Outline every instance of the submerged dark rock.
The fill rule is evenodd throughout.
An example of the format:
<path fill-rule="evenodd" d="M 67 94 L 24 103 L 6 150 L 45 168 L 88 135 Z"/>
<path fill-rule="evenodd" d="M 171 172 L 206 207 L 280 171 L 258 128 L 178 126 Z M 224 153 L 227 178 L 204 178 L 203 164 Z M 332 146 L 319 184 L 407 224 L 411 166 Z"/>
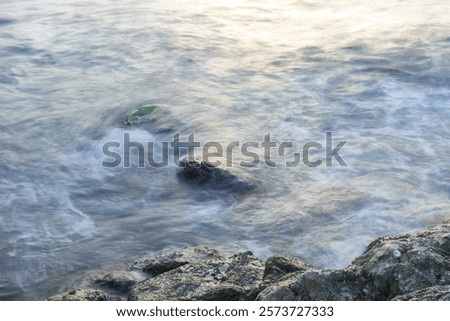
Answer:
<path fill-rule="evenodd" d="M 150 116 L 151 115 L 155 113 L 160 111 L 159 107 L 155 105 L 145 105 L 140 107 L 128 115 L 128 116 L 125 120 L 125 124 L 129 125 L 136 124 L 151 119 Z"/>
<path fill-rule="evenodd" d="M 137 127 L 146 129 L 157 134 L 169 134 L 183 131 L 188 126 L 181 121 L 170 112 L 169 106 L 163 105 L 154 105 L 150 104 L 141 106 L 127 115 L 127 116 L 123 121 L 123 125 L 127 127 Z"/>
<path fill-rule="evenodd" d="M 249 252 L 226 256 L 213 249 L 206 247 L 187 248 L 167 255 L 159 255 L 148 260 L 134 263 L 131 269 L 138 270 L 145 275 L 141 280 L 130 287 L 126 297 L 130 300 L 450 300 L 450 220 L 419 233 L 378 238 L 368 246 L 365 252 L 344 269 L 325 270 L 316 268 L 297 259 L 286 256 L 274 256 L 264 262 Z M 97 300 L 115 298 L 102 291 L 95 290 L 95 284 L 91 289 L 75 290 L 49 298 L 53 300 Z"/>
<path fill-rule="evenodd" d="M 181 167 L 177 175 L 181 181 L 193 185 L 207 187 L 213 189 L 219 189 L 224 190 L 229 189 L 236 192 L 246 192 L 253 189 L 253 185 L 245 180 L 233 174 L 227 170 L 220 168 L 209 162 L 205 161 L 189 160 L 185 159 L 180 161 L 178 166 Z"/>

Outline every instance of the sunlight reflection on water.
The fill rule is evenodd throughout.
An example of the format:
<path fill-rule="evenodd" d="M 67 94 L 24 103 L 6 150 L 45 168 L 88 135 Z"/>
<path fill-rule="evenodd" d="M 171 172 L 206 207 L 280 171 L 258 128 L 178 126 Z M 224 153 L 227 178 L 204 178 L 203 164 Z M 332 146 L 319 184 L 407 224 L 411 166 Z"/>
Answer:
<path fill-rule="evenodd" d="M 450 134 L 450 81 L 449 4 L 441 1 L 379 1 L 368 4 L 357 1 L 229 1 L 225 3 L 169 1 L 127 1 L 72 1 L 6 2 L 0 17 L 0 94 L 4 116 L 0 117 L 0 203 L 2 210 L 0 217 L 0 298 L 42 298 L 67 282 L 73 273 L 170 247 L 205 244 L 233 251 L 248 249 L 263 257 L 284 252 L 321 267 L 341 267 L 347 265 L 374 237 L 421 228 L 448 218 Z M 103 142 L 120 139 L 126 129 L 121 125 L 128 112 L 145 103 L 166 105 L 171 117 L 167 121 L 183 133 L 194 132 L 202 142 L 261 141 L 269 131 L 276 142 L 291 141 L 298 147 L 311 140 L 323 142 L 326 131 L 333 131 L 335 139 L 348 141 L 341 153 L 349 167 L 232 168 L 232 172 L 259 183 L 259 190 L 242 199 L 187 190 L 176 179 L 175 166 L 162 169 L 101 169 Z M 134 139 L 143 142 L 171 139 L 157 130 L 169 124 L 158 124 L 153 127 L 130 131 Z M 237 154 L 235 164 L 244 158 Z"/>

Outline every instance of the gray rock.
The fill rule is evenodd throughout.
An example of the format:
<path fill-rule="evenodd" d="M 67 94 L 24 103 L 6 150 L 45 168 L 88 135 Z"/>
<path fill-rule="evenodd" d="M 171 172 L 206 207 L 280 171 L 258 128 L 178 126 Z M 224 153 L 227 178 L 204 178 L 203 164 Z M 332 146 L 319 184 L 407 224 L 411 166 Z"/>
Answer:
<path fill-rule="evenodd" d="M 266 301 L 283 300 L 296 301 L 300 300 L 305 301 L 324 301 L 322 300 L 332 301 L 336 300 L 343 301 L 355 300 L 357 296 L 358 286 L 348 278 L 344 271 L 336 270 L 326 271 L 313 269 L 302 272 L 297 272 L 288 277 L 284 278 L 265 289 L 257 296 L 256 300 Z"/>
<path fill-rule="evenodd" d="M 93 289 L 76 289 L 67 292 L 50 297 L 46 300 L 53 301 L 109 301 L 110 299 L 108 295 L 104 291 Z"/>
<path fill-rule="evenodd" d="M 174 261 L 168 260 L 166 261 L 157 262 L 153 263 L 150 263 L 143 268 L 143 271 L 149 273 L 153 276 L 157 276 L 161 274 L 177 268 L 184 265 L 189 263 L 186 261 Z"/>
<path fill-rule="evenodd" d="M 450 301 L 450 285 L 444 286 L 438 286 L 430 287 L 395 297 L 392 301 Z"/>
<path fill-rule="evenodd" d="M 295 272 L 303 272 L 307 270 L 312 269 L 313 267 L 297 259 L 287 256 L 272 256 L 265 262 L 264 279 L 271 281 L 275 281 L 279 279 L 287 274 Z"/>
<path fill-rule="evenodd" d="M 207 289 L 200 293 L 196 296 L 195 300 L 202 301 L 237 301 L 241 300 L 247 296 L 247 290 L 244 288 L 236 285 L 228 284 L 219 284 L 214 286 L 209 289 Z"/>
<path fill-rule="evenodd" d="M 132 266 L 133 269 L 137 269 L 151 274 L 154 276 L 164 273 L 188 263 L 199 262 L 206 260 L 223 260 L 225 257 L 220 254 L 217 250 L 206 246 L 198 246 L 196 247 L 189 247 L 181 249 L 177 251 L 167 252 L 160 253 L 156 255 L 146 259 L 134 262 Z"/>
<path fill-rule="evenodd" d="M 253 287 L 257 285 L 262 281 L 264 270 L 264 262 L 257 258 L 249 250 L 247 252 L 236 254 L 232 257 L 231 262 L 229 266 L 225 272 L 221 282 L 237 285 L 247 288 Z"/>
<path fill-rule="evenodd" d="M 220 268 L 224 263 L 219 261 L 213 262 L 195 263 L 191 263 L 165 273 L 153 278 L 150 278 L 138 283 L 131 291 L 129 296 L 129 300 L 149 301 L 157 300 L 161 301 L 168 300 L 195 300 L 196 297 L 205 292 L 218 283 L 217 276 L 220 275 Z"/>
<path fill-rule="evenodd" d="M 245 299 L 246 294 L 254 287 L 258 285 L 262 280 L 264 267 L 263 262 L 256 258 L 249 251 L 226 258 L 214 257 L 198 262 L 189 263 L 152 278 L 150 278 L 139 283 L 131 290 L 129 300 L 237 300 Z"/>
<path fill-rule="evenodd" d="M 124 272 L 115 271 L 99 277 L 94 278 L 93 282 L 99 285 L 116 291 L 123 292 L 128 292 L 131 288 L 137 281 L 131 276 L 128 273 Z"/>
<path fill-rule="evenodd" d="M 352 265 L 347 270 L 357 274 L 363 281 L 363 296 L 358 297 L 359 299 L 378 300 L 390 300 L 396 296 L 419 290 L 430 286 L 450 284 L 450 220 L 435 227 L 420 233 L 386 237 L 380 238 L 371 243 L 363 254 L 353 261 Z"/>

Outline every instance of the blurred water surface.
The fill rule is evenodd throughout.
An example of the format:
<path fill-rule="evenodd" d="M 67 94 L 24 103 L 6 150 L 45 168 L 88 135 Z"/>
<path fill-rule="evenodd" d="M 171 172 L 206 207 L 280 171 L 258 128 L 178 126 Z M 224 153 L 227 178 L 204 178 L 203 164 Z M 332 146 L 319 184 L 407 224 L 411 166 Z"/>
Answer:
<path fill-rule="evenodd" d="M 448 1 L 308 1 L 173 1 L 1 1 L 0 8 L 0 299 L 42 299 L 67 285 L 76 274 L 162 249 L 204 244 L 232 251 L 249 250 L 262 257 L 282 253 L 294 255 L 313 265 L 330 268 L 346 266 L 374 237 L 422 228 L 448 218 L 450 187 L 450 26 Z M 348 141 L 340 153 L 349 166 L 319 167 L 231 168 L 235 174 L 257 182 L 260 188 L 243 198 L 191 190 L 177 181 L 175 165 L 160 169 L 144 168 L 101 168 L 103 142 L 122 139 L 124 130 L 140 142 L 168 140 L 169 136 L 145 129 L 126 129 L 121 120 L 132 110 L 144 103 L 165 104 L 182 132 L 194 132 L 199 140 L 225 143 L 250 140 L 260 142 L 269 131 L 276 142 L 291 141 L 299 148 L 310 139 L 324 143 L 325 131 L 332 131 L 335 139 Z M 235 164 L 243 157 L 236 155 Z"/>

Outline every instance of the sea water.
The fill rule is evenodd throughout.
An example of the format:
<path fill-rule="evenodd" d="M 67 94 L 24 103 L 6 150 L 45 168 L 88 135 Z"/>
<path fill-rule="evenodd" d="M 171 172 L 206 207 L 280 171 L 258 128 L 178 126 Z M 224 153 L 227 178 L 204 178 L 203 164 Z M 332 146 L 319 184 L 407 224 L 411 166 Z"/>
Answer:
<path fill-rule="evenodd" d="M 221 2 L 203 1 L 16 1 L 2 0 L 0 6 L 0 299 L 41 299 L 62 289 L 85 271 L 103 268 L 160 250 L 204 244 L 230 252 L 249 250 L 263 258 L 276 254 L 290 254 L 318 267 L 344 268 L 376 237 L 421 229 L 449 218 L 450 174 L 450 34 L 450 2 L 430 0 L 418 1 L 264 1 L 241 0 Z M 230 172 L 257 185 L 244 196 L 181 183 L 176 174 L 179 169 L 172 161 L 167 167 L 102 167 L 104 143 L 122 140 L 125 132 L 135 141 L 158 143 L 172 140 L 172 134 L 157 130 L 167 125 L 156 122 L 152 126 L 127 127 L 122 124 L 128 113 L 145 104 L 165 105 L 180 134 L 194 133 L 199 142 L 262 142 L 268 132 L 276 143 L 291 142 L 300 153 L 305 142 L 318 142 L 325 147 L 325 132 L 333 132 L 333 145 L 346 141 L 339 153 L 345 164 L 287 167 L 283 164 L 297 150 L 291 149 L 282 157 L 275 154 L 276 168 L 262 163 L 254 167 L 238 166 L 246 156 L 235 152 Z M 311 149 L 312 157 L 323 157 L 323 150 Z"/>

